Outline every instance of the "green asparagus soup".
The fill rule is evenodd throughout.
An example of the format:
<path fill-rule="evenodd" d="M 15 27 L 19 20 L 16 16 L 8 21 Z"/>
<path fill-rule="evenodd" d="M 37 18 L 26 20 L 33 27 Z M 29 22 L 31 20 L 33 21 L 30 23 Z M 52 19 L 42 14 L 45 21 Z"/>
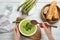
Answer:
<path fill-rule="evenodd" d="M 22 34 L 24 35 L 28 35 L 33 34 L 36 30 L 36 26 L 30 23 L 30 20 L 23 20 L 19 23 L 21 24 L 19 26 L 21 27 L 19 27 Z"/>

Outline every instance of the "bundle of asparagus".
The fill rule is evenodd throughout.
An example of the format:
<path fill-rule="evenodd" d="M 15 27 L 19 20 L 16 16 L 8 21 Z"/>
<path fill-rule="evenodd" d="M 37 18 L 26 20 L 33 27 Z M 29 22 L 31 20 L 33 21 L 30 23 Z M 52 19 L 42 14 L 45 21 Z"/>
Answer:
<path fill-rule="evenodd" d="M 27 14 L 28 16 L 28 13 L 34 6 L 36 2 L 36 0 L 26 0 L 26 2 L 24 2 L 19 8 L 18 6 L 18 10 L 19 12 L 21 7 L 21 9 L 22 14 Z"/>
<path fill-rule="evenodd" d="M 50 4 L 51 5 L 44 10 L 47 12 L 43 12 L 46 14 L 46 19 L 50 21 L 53 20 L 58 20 L 59 19 L 59 15 L 57 7 L 57 5 L 56 1 L 54 1 Z"/>

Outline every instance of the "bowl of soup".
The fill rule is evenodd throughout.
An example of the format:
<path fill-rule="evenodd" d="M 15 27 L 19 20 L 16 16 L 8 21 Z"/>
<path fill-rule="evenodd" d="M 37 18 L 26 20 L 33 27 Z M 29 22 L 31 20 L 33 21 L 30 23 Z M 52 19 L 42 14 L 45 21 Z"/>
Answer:
<path fill-rule="evenodd" d="M 20 31 L 22 35 L 26 36 L 30 36 L 35 34 L 37 30 L 37 26 L 32 24 L 31 23 L 30 21 L 32 20 L 27 19 L 23 19 L 19 24 L 19 31 Z"/>

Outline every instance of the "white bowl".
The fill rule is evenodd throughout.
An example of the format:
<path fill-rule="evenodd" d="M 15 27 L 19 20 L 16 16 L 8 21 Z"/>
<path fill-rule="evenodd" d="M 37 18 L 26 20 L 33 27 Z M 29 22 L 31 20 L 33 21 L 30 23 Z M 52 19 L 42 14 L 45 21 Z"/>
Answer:
<path fill-rule="evenodd" d="M 20 31 L 22 35 L 27 36 L 31 36 L 35 34 L 37 30 L 37 25 L 35 25 L 36 29 L 33 33 L 28 35 L 23 33 L 20 29 L 20 25 L 24 20 L 28 20 L 29 19 L 26 19 L 22 20 L 19 24 L 19 31 Z"/>

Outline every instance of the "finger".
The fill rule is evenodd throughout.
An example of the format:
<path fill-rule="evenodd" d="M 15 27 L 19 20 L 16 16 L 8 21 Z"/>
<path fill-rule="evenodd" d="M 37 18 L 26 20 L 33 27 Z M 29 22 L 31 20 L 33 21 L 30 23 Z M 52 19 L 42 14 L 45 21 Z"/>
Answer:
<path fill-rule="evenodd" d="M 16 23 L 14 30 L 14 32 L 17 32 L 17 25 Z"/>
<path fill-rule="evenodd" d="M 45 22 L 45 24 L 50 31 L 51 31 L 51 27 L 46 25 L 51 25 L 47 22 Z"/>
<path fill-rule="evenodd" d="M 16 24 L 14 30 L 14 34 L 17 34 L 18 32 L 18 24 Z"/>
<path fill-rule="evenodd" d="M 48 30 L 50 30 L 51 33 L 51 27 L 47 25 L 51 25 L 47 22 L 45 24 L 47 26 Z"/>
<path fill-rule="evenodd" d="M 16 23 L 15 28 L 18 29 L 18 24 L 17 25 Z"/>
<path fill-rule="evenodd" d="M 48 22 L 44 22 L 45 24 L 50 25 Z"/>
<path fill-rule="evenodd" d="M 47 28 L 51 26 L 50 25 L 48 22 L 43 23 L 45 24 Z"/>
<path fill-rule="evenodd" d="M 38 25 L 37 23 L 37 27 L 41 28 L 39 23 Z"/>
<path fill-rule="evenodd" d="M 43 28 L 46 29 L 47 29 L 47 27 L 43 22 L 42 24 Z"/>
<path fill-rule="evenodd" d="M 18 25 L 20 24 L 16 24 L 17 29 L 18 27 Z"/>
<path fill-rule="evenodd" d="M 19 24 L 16 24 L 17 28 L 17 33 L 20 34 L 19 31 Z"/>
<path fill-rule="evenodd" d="M 43 28 L 42 23 L 39 23 L 39 27 L 42 28 Z"/>

